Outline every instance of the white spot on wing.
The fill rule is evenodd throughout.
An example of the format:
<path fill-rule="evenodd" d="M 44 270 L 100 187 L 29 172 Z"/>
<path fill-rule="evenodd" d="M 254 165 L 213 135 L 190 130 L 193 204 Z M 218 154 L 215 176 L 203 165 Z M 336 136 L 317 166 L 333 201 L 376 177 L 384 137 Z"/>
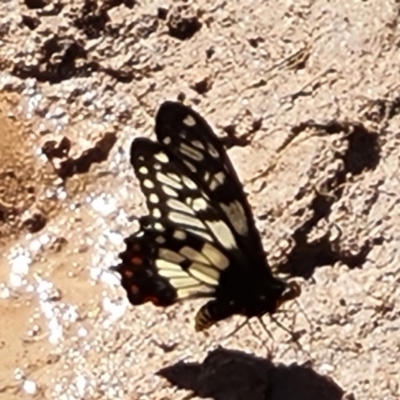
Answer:
<path fill-rule="evenodd" d="M 180 177 L 176 174 L 172 173 L 167 173 L 167 176 L 172 179 L 176 181 L 177 182 L 181 182 L 181 181 Z"/>
<path fill-rule="evenodd" d="M 170 212 L 168 216 L 169 219 L 173 222 L 177 224 L 182 224 L 192 226 L 198 228 L 204 229 L 205 227 L 201 220 L 198 219 L 193 217 L 188 216 L 188 215 L 176 212 Z M 196 234 L 200 235 L 199 233 Z"/>
<path fill-rule="evenodd" d="M 166 195 L 170 196 L 171 197 L 178 197 L 178 193 L 174 190 L 168 186 L 164 185 L 162 185 L 162 189 Z"/>
<path fill-rule="evenodd" d="M 209 265 L 210 264 L 208 259 L 203 256 L 202 254 L 191 247 L 187 246 L 183 246 L 179 252 L 179 253 L 186 257 L 188 259 L 192 261 L 200 262 L 204 264 Z"/>
<path fill-rule="evenodd" d="M 210 189 L 213 191 L 219 186 L 223 184 L 225 180 L 225 173 L 221 171 L 217 173 L 212 177 L 210 185 Z"/>
<path fill-rule="evenodd" d="M 149 200 L 150 202 L 154 204 L 155 204 L 159 203 L 159 199 L 157 195 L 153 193 L 151 195 L 150 193 Z"/>
<path fill-rule="evenodd" d="M 153 208 L 151 212 L 153 217 L 159 219 L 157 218 L 161 218 L 161 211 L 157 208 Z"/>
<path fill-rule="evenodd" d="M 184 163 L 191 172 L 195 173 L 196 171 L 196 169 L 194 165 L 188 161 L 184 160 L 183 161 Z"/>
<path fill-rule="evenodd" d="M 236 232 L 243 236 L 248 235 L 248 226 L 246 216 L 243 208 L 239 201 L 234 201 L 228 205 L 226 205 L 221 203 L 220 205 L 230 221 Z"/>
<path fill-rule="evenodd" d="M 165 239 L 163 236 L 159 236 L 154 240 L 159 244 L 164 244 L 166 240 Z"/>
<path fill-rule="evenodd" d="M 154 225 L 154 229 L 161 232 L 165 231 L 165 229 L 163 225 L 161 223 L 157 222 Z"/>
<path fill-rule="evenodd" d="M 162 260 L 156 260 L 156 265 L 159 270 L 158 269 L 158 274 L 166 278 L 185 278 L 187 277 L 187 273 L 180 268 L 178 269 L 169 268 L 168 265 L 175 265 Z"/>
<path fill-rule="evenodd" d="M 191 206 L 196 212 L 200 211 L 205 210 L 208 208 L 208 203 L 202 198 L 197 198 L 195 199 L 194 199 Z"/>
<path fill-rule="evenodd" d="M 164 138 L 163 141 L 164 144 L 169 145 L 171 142 L 171 138 L 168 136 Z"/>
<path fill-rule="evenodd" d="M 200 286 L 198 281 L 188 275 L 185 276 L 187 277 L 178 278 L 174 278 L 170 279 L 170 283 L 176 288 L 178 289 L 179 288 L 186 289 L 190 287 L 194 287 L 198 288 Z"/>
<path fill-rule="evenodd" d="M 227 225 L 222 221 L 216 221 L 214 222 L 206 221 L 207 226 L 208 226 L 215 236 L 216 238 L 223 247 L 227 249 L 232 249 L 237 248 L 236 240 L 235 239 L 231 231 Z"/>
<path fill-rule="evenodd" d="M 147 172 L 149 172 L 147 167 L 143 166 L 138 169 L 139 173 L 140 173 L 144 175 L 149 173 Z"/>
<path fill-rule="evenodd" d="M 176 252 L 173 251 L 166 248 L 160 248 L 158 253 L 159 257 L 167 261 L 171 262 L 175 264 L 178 264 L 185 260 L 185 258 L 181 255 Z"/>
<path fill-rule="evenodd" d="M 154 155 L 155 158 L 162 163 L 167 163 L 169 162 L 169 158 L 168 157 L 165 153 L 161 152 L 159 153 Z"/>
<path fill-rule="evenodd" d="M 203 160 L 203 156 L 201 152 L 198 151 L 192 147 L 184 143 L 181 143 L 179 150 L 182 154 L 192 159 L 197 161 L 201 161 Z"/>
<path fill-rule="evenodd" d="M 219 154 L 215 148 L 211 143 L 206 144 L 208 145 L 208 149 L 209 153 L 212 157 L 217 158 L 219 157 Z"/>
<path fill-rule="evenodd" d="M 178 298 L 183 299 L 181 298 L 186 298 L 197 295 L 197 294 L 202 293 L 206 294 L 208 293 L 212 293 L 212 290 L 205 291 L 203 286 L 200 286 L 198 282 L 197 281 L 197 285 L 195 286 L 183 288 L 177 290 L 177 294 Z"/>
<path fill-rule="evenodd" d="M 209 243 L 205 243 L 201 251 L 210 261 L 212 264 L 220 270 L 224 270 L 228 267 L 230 263 L 228 258 L 219 250 L 210 244 Z"/>
<path fill-rule="evenodd" d="M 196 140 L 193 140 L 191 143 L 191 144 L 199 149 L 204 150 L 204 146 L 203 145 L 200 141 Z"/>
<path fill-rule="evenodd" d="M 170 208 L 180 211 L 190 214 L 194 214 L 192 209 L 180 201 L 175 199 L 168 199 L 166 203 Z"/>
<path fill-rule="evenodd" d="M 160 182 L 170 186 L 176 189 L 180 189 L 179 190 L 183 188 L 183 186 L 175 180 L 160 172 L 157 172 L 156 175 L 156 179 Z"/>
<path fill-rule="evenodd" d="M 154 183 L 150 180 L 149 179 L 145 179 L 143 183 L 144 187 L 151 189 L 153 189 L 155 187 Z"/>
<path fill-rule="evenodd" d="M 183 122 L 186 126 L 191 127 L 195 126 L 196 125 L 196 121 L 195 120 L 191 115 L 187 115 L 183 120 Z"/>
<path fill-rule="evenodd" d="M 173 237 L 178 240 L 185 240 L 187 237 L 186 233 L 184 231 L 180 230 L 175 230 L 173 234 Z"/>
<path fill-rule="evenodd" d="M 218 285 L 219 273 L 215 270 L 209 267 L 196 263 L 194 263 L 189 267 L 189 271 L 191 275 L 202 282 L 203 282 L 210 285 L 216 286 Z"/>
<path fill-rule="evenodd" d="M 182 180 L 185 185 L 186 186 L 190 189 L 194 190 L 197 189 L 197 185 L 189 178 L 183 175 L 182 178 Z"/>
<path fill-rule="evenodd" d="M 193 229 L 187 228 L 186 229 L 187 231 L 203 238 L 211 242 L 213 240 L 212 236 L 208 234 L 208 233 L 203 230 L 201 231 Z M 205 229 L 204 225 L 201 228 Z"/>
<path fill-rule="evenodd" d="M 183 276 L 183 277 L 187 276 L 187 274 L 182 268 L 179 264 L 161 259 L 156 259 L 155 262 L 156 267 L 160 270 L 159 274 L 167 277 L 172 276 L 173 272 L 174 273 L 176 274 L 173 276 Z M 169 271 L 170 276 L 165 276 L 169 273 L 165 271 Z M 160 273 L 162 269 L 163 273 Z"/>

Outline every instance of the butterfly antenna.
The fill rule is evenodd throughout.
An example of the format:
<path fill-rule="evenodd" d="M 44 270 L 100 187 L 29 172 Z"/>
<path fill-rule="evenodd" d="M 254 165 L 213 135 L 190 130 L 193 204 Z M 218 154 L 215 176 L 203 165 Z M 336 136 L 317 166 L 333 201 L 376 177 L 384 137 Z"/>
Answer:
<path fill-rule="evenodd" d="M 273 316 L 274 315 L 270 315 L 271 320 L 283 330 L 290 335 L 293 342 L 298 346 L 300 350 L 304 351 L 304 350 L 299 341 L 299 334 L 297 334 L 290 330 Z M 263 320 L 261 320 L 261 322 L 265 327 L 265 324 Z"/>
<path fill-rule="evenodd" d="M 260 337 L 260 336 L 254 329 L 250 321 L 249 323 L 249 328 L 255 337 L 260 341 L 262 345 L 266 347 L 268 356 L 273 353 L 273 346 L 271 349 L 264 339 Z M 275 339 L 272 334 L 268 329 L 262 322 L 261 318 L 259 317 L 256 318 L 261 321 L 261 324 L 263 328 L 271 339 L 274 344 Z"/>
<path fill-rule="evenodd" d="M 249 320 L 249 318 L 246 318 L 244 321 L 238 324 L 237 325 L 232 332 L 231 332 L 227 335 L 221 338 L 223 339 L 227 339 L 229 338 L 235 334 L 242 329 L 242 328 L 248 324 Z M 250 324 L 249 326 L 251 326 Z"/>
<path fill-rule="evenodd" d="M 295 302 L 297 306 L 301 312 L 303 314 L 311 329 L 312 332 L 313 330 L 313 326 L 312 321 L 311 321 L 303 307 L 302 308 L 300 301 L 299 303 L 298 299 L 294 299 Z"/>
<path fill-rule="evenodd" d="M 256 318 L 258 319 L 265 332 L 269 335 L 269 336 L 274 342 L 275 338 L 273 336 L 271 331 L 269 330 L 261 317 Z"/>
<path fill-rule="evenodd" d="M 290 335 L 292 339 L 296 344 L 297 347 L 302 351 L 307 354 L 307 355 L 310 359 L 314 359 L 313 358 L 309 352 L 305 349 L 304 348 L 299 341 L 299 340 L 301 336 L 304 332 L 304 330 L 298 332 L 294 332 L 290 330 L 280 322 L 273 316 L 271 314 L 271 320 L 275 322 L 278 326 Z M 303 308 L 302 308 L 300 303 L 298 299 L 294 299 L 299 309 L 305 317 L 311 328 L 311 332 L 313 329 L 313 325 L 307 314 Z M 277 310 L 277 313 L 289 314 L 287 313 L 292 312 L 294 313 L 293 325 L 295 325 L 295 323 L 296 313 L 292 310 Z"/>
<path fill-rule="evenodd" d="M 312 322 L 308 316 L 308 315 L 304 309 L 301 305 L 301 304 L 297 297 L 293 298 L 293 299 L 295 303 L 300 311 L 304 316 L 311 329 L 312 332 L 313 330 L 313 326 Z M 296 325 L 296 314 L 294 310 L 285 310 L 280 309 L 276 311 L 276 313 L 280 313 L 286 315 L 290 314 L 288 313 L 293 313 L 294 317 L 292 321 L 292 325 Z M 287 332 L 293 337 L 294 334 L 278 321 L 271 314 L 271 319 L 275 321 L 281 328 Z"/>

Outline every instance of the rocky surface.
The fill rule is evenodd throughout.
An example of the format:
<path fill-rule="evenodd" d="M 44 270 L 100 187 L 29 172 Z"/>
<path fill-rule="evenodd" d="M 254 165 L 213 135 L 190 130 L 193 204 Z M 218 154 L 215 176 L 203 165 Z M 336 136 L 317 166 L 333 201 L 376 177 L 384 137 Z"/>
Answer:
<path fill-rule="evenodd" d="M 398 356 L 400 348 L 399 295 L 400 190 L 399 177 L 400 149 L 400 65 L 399 4 L 394 0 L 371 1 L 281 0 L 272 3 L 259 0 L 235 2 L 117 1 L 9 0 L 0 4 L 0 383 L 0 399 L 162 399 L 214 398 L 218 400 L 345 399 L 400 399 Z M 150 305 L 133 308 L 128 304 L 117 277 L 108 270 L 124 247 L 122 240 L 137 228 L 136 218 L 146 212 L 144 201 L 129 163 L 129 144 L 135 136 L 153 136 L 155 110 L 163 100 L 183 100 L 205 116 L 225 143 L 244 184 L 262 237 L 269 262 L 280 272 L 299 280 L 303 295 L 276 319 L 299 338 L 298 345 L 274 320 L 264 319 L 272 338 L 256 320 L 230 336 L 241 318 L 222 322 L 205 334 L 194 333 L 194 314 L 202 301 L 186 302 L 163 310 Z"/>

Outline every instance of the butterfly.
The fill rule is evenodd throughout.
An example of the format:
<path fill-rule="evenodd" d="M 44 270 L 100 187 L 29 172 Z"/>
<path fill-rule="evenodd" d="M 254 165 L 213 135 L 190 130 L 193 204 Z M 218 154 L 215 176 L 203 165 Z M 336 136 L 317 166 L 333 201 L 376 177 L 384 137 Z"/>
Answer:
<path fill-rule="evenodd" d="M 155 130 L 157 142 L 141 136 L 133 140 L 130 151 L 130 160 L 145 198 L 149 214 L 139 219 L 140 229 L 125 240 L 126 248 L 119 256 L 122 262 L 112 269 L 121 274 L 121 284 L 126 291 L 130 303 L 137 305 L 150 302 L 157 306 L 166 307 L 184 299 L 207 298 L 208 302 L 199 309 L 195 318 L 195 331 L 205 330 L 217 322 L 232 316 L 260 317 L 267 313 L 272 314 L 284 303 L 299 296 L 300 288 L 297 283 L 284 281 L 274 276 L 267 262 L 259 233 L 256 227 L 243 187 L 221 142 L 203 117 L 189 107 L 177 102 L 165 101 L 156 113 Z"/>

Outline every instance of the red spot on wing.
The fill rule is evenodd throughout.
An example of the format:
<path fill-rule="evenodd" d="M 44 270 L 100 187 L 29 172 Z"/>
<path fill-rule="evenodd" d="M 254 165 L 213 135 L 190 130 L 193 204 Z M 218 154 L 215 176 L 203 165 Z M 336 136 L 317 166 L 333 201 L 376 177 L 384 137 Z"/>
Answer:
<path fill-rule="evenodd" d="M 140 291 L 140 289 L 135 285 L 131 285 L 130 288 L 130 292 L 135 295 L 137 295 Z"/>
<path fill-rule="evenodd" d="M 138 266 L 143 264 L 143 259 L 141 257 L 137 256 L 133 256 L 130 260 L 133 265 Z"/>
<path fill-rule="evenodd" d="M 132 278 L 134 274 L 132 270 L 128 269 L 124 268 L 126 269 L 121 270 L 120 273 L 123 277 L 127 279 L 131 279 Z"/>

